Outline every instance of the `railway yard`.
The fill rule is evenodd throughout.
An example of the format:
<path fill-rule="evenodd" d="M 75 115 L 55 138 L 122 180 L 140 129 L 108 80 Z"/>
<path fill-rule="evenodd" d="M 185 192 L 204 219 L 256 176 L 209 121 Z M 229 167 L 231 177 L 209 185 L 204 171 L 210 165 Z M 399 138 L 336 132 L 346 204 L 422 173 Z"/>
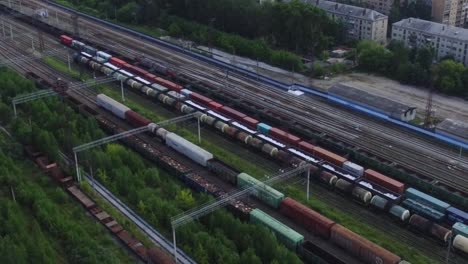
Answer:
<path fill-rule="evenodd" d="M 227 201 L 227 208 L 243 221 L 268 227 L 283 244 L 307 263 L 402 263 L 406 260 L 412 263 L 468 263 L 468 225 L 468 193 L 468 159 L 464 149 L 379 119 L 360 113 L 313 95 L 296 96 L 262 81 L 190 56 L 188 51 L 179 52 L 81 15 L 75 21 L 67 9 L 37 1 L 1 1 L 1 27 L 0 58 L 19 73 L 61 94 L 67 103 L 80 113 L 95 119 L 101 128 L 109 134 L 116 134 L 140 127 L 147 127 L 147 132 L 122 138 L 121 142 L 196 191 L 210 194 L 220 201 L 232 193 L 253 186 L 252 194 Z M 134 222 L 157 248 L 142 251 L 136 242 L 130 243 L 101 219 L 97 218 L 142 260 L 154 263 L 172 263 L 172 239 L 168 230 L 157 232 L 148 219 L 138 216 L 135 204 L 124 205 L 130 200 L 110 192 L 105 184 L 96 182 L 98 191 L 106 200 Z M 310 185 L 304 173 L 269 187 L 260 182 L 293 169 L 307 168 L 310 178 Z M 159 126 L 158 122 L 188 114 L 196 117 L 179 125 Z M 186 244 L 182 241 L 177 260 L 182 263 L 196 263 L 194 257 L 184 253 Z M 63 155 L 73 172 L 73 151 Z M 62 83 L 74 84 L 62 94 L 59 89 Z M 48 9 L 48 17 L 37 16 L 37 10 Z M 61 185 L 74 196 L 68 181 Z M 79 84 L 80 71 L 89 82 Z M 95 217 L 98 211 L 91 206 L 85 206 Z M 197 140 L 197 128 L 201 133 L 202 143 Z M 121 101 L 121 92 L 125 94 L 126 101 Z M 309 190 L 311 200 L 304 198 Z"/>

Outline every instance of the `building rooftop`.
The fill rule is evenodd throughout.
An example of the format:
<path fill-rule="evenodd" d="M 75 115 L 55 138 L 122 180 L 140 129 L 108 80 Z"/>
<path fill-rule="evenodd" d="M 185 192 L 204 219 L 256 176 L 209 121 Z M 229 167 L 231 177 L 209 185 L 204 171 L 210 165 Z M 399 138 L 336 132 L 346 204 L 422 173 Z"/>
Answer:
<path fill-rule="evenodd" d="M 362 90 L 349 86 L 342 84 L 334 84 L 328 91 L 329 93 L 340 97 L 369 107 L 380 111 L 385 113 L 390 116 L 397 116 L 410 110 L 416 108 L 416 107 L 406 105 L 390 100 L 386 98 L 376 96 Z"/>
<path fill-rule="evenodd" d="M 398 22 L 393 23 L 393 26 L 397 26 L 413 30 L 424 32 L 429 34 L 438 35 L 459 40 L 468 41 L 468 29 L 461 28 L 447 25 L 430 21 L 413 18 L 408 18 L 402 20 Z"/>
<path fill-rule="evenodd" d="M 445 134 L 449 134 L 457 137 L 463 139 L 468 140 L 468 123 L 466 123 L 461 121 L 450 119 L 445 119 L 445 120 L 438 124 L 436 130 L 437 128 L 437 132 L 441 132 Z"/>
<path fill-rule="evenodd" d="M 322 0 L 301 0 L 305 3 L 314 5 L 328 12 L 333 13 L 345 15 L 352 17 L 369 20 L 373 21 L 385 18 L 387 18 L 387 16 L 374 10 L 366 8 L 350 5 L 330 1 Z"/>

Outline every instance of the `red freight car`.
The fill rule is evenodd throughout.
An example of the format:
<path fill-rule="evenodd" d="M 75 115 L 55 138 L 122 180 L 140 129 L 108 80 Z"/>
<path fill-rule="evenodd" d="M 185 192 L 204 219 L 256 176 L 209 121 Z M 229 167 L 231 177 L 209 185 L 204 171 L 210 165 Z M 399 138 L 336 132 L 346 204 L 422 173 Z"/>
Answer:
<path fill-rule="evenodd" d="M 51 170 L 53 168 L 57 166 L 57 164 L 50 161 L 49 160 L 47 157 L 43 156 L 36 158 L 35 161 L 39 166 L 42 170 L 47 172 Z"/>
<path fill-rule="evenodd" d="M 214 101 L 213 101 L 209 103 L 208 106 L 213 109 L 215 110 L 219 110 L 223 105 Z"/>
<path fill-rule="evenodd" d="M 145 246 L 141 244 L 138 245 L 138 246 L 134 248 L 134 250 L 141 259 L 146 260 L 147 260 L 148 256 L 147 254 L 147 250 Z"/>
<path fill-rule="evenodd" d="M 146 79 L 151 82 L 156 82 L 156 80 L 157 76 L 153 74 L 149 73 L 148 73 L 144 76 L 145 78 Z"/>
<path fill-rule="evenodd" d="M 49 172 L 51 176 L 54 180 L 59 181 L 63 178 L 65 177 L 63 170 L 60 167 L 56 166 L 52 168 L 51 168 Z"/>
<path fill-rule="evenodd" d="M 342 167 L 343 163 L 347 161 L 347 159 L 336 154 L 319 147 L 314 147 L 314 150 L 313 155 L 314 155 L 327 161 L 337 166 Z"/>
<path fill-rule="evenodd" d="M 87 209 L 89 209 L 95 206 L 95 203 L 91 200 L 80 190 L 75 186 L 70 186 L 72 187 L 67 188 L 68 192 L 73 196 Z"/>
<path fill-rule="evenodd" d="M 73 39 L 70 37 L 65 35 L 61 35 L 60 38 L 60 42 L 61 42 L 66 45 L 68 45 L 68 46 L 72 44 Z"/>
<path fill-rule="evenodd" d="M 139 114 L 131 110 L 125 112 L 125 118 L 132 126 L 137 127 L 142 127 L 147 125 L 151 123 L 151 120 L 150 120 Z"/>
<path fill-rule="evenodd" d="M 147 251 L 148 257 L 148 264 L 175 264 L 174 260 L 165 253 L 160 249 L 156 247 L 153 247 Z"/>
<path fill-rule="evenodd" d="M 120 59 L 115 57 L 111 57 L 109 60 L 110 63 L 118 67 L 122 67 L 124 65 L 128 63 Z"/>
<path fill-rule="evenodd" d="M 302 140 L 298 137 L 279 129 L 274 127 L 270 129 L 269 134 L 270 135 L 273 137 L 283 141 L 289 144 L 290 145 L 296 145 Z"/>
<path fill-rule="evenodd" d="M 169 89 L 177 92 L 180 93 L 180 92 L 183 88 L 183 87 L 172 82 L 168 80 L 166 80 L 162 78 L 156 77 L 155 82 Z"/>
<path fill-rule="evenodd" d="M 370 169 L 366 169 L 364 173 L 364 178 L 369 180 L 370 181 L 382 186 L 383 187 L 394 192 L 401 194 L 404 192 L 405 188 L 405 184 L 402 183 L 382 174 Z"/>
<path fill-rule="evenodd" d="M 129 66 L 129 71 L 141 77 L 143 77 L 147 75 L 148 73 L 147 71 L 135 66 L 131 66 L 130 68 Z"/>
<path fill-rule="evenodd" d="M 28 145 L 25 147 L 25 151 L 27 155 L 31 158 L 35 158 L 34 159 L 42 155 L 42 153 L 41 152 L 36 150 L 33 146 L 29 145 Z"/>
<path fill-rule="evenodd" d="M 327 239 L 330 237 L 330 228 L 336 223 L 311 209 L 296 201 L 288 197 L 283 200 L 280 205 L 280 212 L 306 228 L 306 229 Z"/>
<path fill-rule="evenodd" d="M 257 128 L 257 124 L 258 126 L 259 121 L 255 119 L 248 116 L 245 117 L 241 120 L 244 121 L 244 124 L 251 128 L 256 130 Z"/>
<path fill-rule="evenodd" d="M 192 99 L 192 100 L 202 104 L 206 106 L 208 106 L 213 100 L 209 98 L 199 94 L 195 92 L 192 92 L 190 95 L 190 99 Z"/>
<path fill-rule="evenodd" d="M 385 264 L 396 264 L 400 262 L 401 258 L 393 253 L 377 245 L 358 235 L 354 233 L 342 226 L 336 223 L 331 229 L 331 241 L 353 255 L 359 258 L 363 263 L 376 264 L 374 263 Z"/>
<path fill-rule="evenodd" d="M 314 153 L 314 151 L 315 145 L 309 143 L 305 141 L 302 141 L 298 143 L 299 149 L 306 152 L 310 153 L 310 154 Z"/>
<path fill-rule="evenodd" d="M 247 116 L 241 112 L 238 111 L 226 106 L 224 106 L 219 109 L 219 111 L 222 113 L 230 117 L 240 121 Z"/>

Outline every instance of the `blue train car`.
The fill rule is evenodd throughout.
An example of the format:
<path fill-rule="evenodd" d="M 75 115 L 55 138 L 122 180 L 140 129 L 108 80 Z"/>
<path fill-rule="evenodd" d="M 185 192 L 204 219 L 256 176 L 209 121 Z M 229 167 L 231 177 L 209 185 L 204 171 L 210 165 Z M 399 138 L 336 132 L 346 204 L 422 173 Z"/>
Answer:
<path fill-rule="evenodd" d="M 405 192 L 406 198 L 411 199 L 425 205 L 430 207 L 444 214 L 445 214 L 446 209 L 450 207 L 450 204 L 444 202 L 429 195 L 417 190 L 413 188 L 408 188 Z"/>
<path fill-rule="evenodd" d="M 83 52 L 85 52 L 93 56 L 96 56 L 97 50 L 94 48 L 90 46 L 86 45 L 82 48 Z"/>
<path fill-rule="evenodd" d="M 452 227 L 452 231 L 455 236 L 457 235 L 461 235 L 468 238 L 468 226 L 461 223 L 455 223 Z"/>
<path fill-rule="evenodd" d="M 425 217 L 432 220 L 436 222 L 442 222 L 445 218 L 445 214 L 438 211 L 417 201 L 411 199 L 407 199 L 403 201 L 402 206 L 409 209 L 412 213 L 416 213 L 421 216 Z"/>
<path fill-rule="evenodd" d="M 268 135 L 270 130 L 272 127 L 264 123 L 260 123 L 257 125 L 257 129 L 260 133 Z"/>
<path fill-rule="evenodd" d="M 459 222 L 464 224 L 468 224 L 468 213 L 458 209 L 454 207 L 449 207 L 446 212 L 447 218 L 449 222 L 454 223 Z"/>

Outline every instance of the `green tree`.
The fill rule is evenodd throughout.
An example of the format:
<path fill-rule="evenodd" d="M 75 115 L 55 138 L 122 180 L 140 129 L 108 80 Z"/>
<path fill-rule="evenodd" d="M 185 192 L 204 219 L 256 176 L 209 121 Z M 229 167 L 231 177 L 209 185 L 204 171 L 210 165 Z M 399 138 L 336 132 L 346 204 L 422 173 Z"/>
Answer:
<path fill-rule="evenodd" d="M 195 203 L 195 201 L 190 190 L 186 189 L 183 189 L 179 191 L 175 198 L 178 203 L 179 203 L 179 207 L 184 208 L 182 209 L 186 210 L 193 207 Z"/>

